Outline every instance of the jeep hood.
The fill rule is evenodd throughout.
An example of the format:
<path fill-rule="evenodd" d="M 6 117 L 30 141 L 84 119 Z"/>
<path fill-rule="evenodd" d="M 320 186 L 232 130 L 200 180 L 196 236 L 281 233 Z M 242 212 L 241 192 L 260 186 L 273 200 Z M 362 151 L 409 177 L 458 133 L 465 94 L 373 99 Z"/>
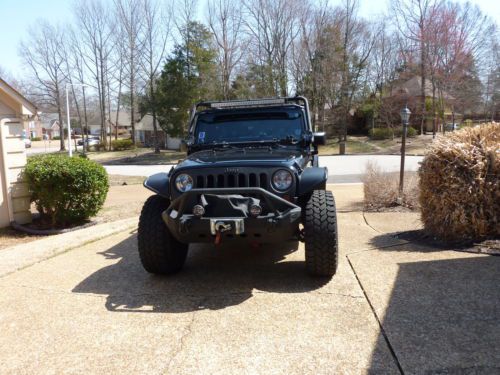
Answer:
<path fill-rule="evenodd" d="M 203 150 L 191 154 L 184 160 L 178 164 L 177 168 L 191 167 L 215 167 L 219 164 L 223 165 L 232 164 L 238 164 L 239 166 L 268 165 L 291 165 L 298 163 L 302 168 L 307 161 L 302 151 L 294 148 L 280 148 L 260 147 L 258 148 L 237 149 L 213 150 Z"/>

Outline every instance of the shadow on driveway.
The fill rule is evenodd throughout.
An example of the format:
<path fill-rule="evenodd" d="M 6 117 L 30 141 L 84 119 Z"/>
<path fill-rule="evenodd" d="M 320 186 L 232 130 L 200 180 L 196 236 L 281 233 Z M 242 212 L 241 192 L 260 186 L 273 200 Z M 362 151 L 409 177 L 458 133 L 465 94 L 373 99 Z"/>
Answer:
<path fill-rule="evenodd" d="M 204 309 L 216 310 L 242 303 L 260 291 L 282 293 L 305 293 L 319 288 L 327 283 L 329 279 L 310 278 L 306 274 L 303 260 L 280 262 L 288 255 L 297 252 L 298 242 L 289 242 L 277 245 L 252 248 L 244 246 L 232 247 L 226 244 L 216 248 L 211 245 L 192 245 L 184 268 L 180 273 L 170 276 L 156 276 L 147 273 L 141 266 L 137 250 L 137 237 L 133 235 L 117 245 L 99 254 L 107 259 L 116 260 L 114 264 L 101 268 L 77 285 L 72 291 L 76 293 L 86 293 L 106 295 L 106 308 L 111 311 L 144 312 L 163 312 L 178 313 Z"/>
<path fill-rule="evenodd" d="M 500 374 L 500 352 L 499 348 L 500 332 L 500 258 L 492 256 L 466 256 L 455 259 L 402 263 L 398 263 L 398 271 L 385 313 L 381 319 L 384 330 L 405 373 L 428 374 Z M 384 304 L 377 295 L 377 283 L 384 279 L 382 274 L 375 278 L 364 278 L 363 283 L 369 297 L 376 310 L 380 311 Z M 383 348 L 375 348 L 372 368 L 376 368 L 376 353 Z"/>

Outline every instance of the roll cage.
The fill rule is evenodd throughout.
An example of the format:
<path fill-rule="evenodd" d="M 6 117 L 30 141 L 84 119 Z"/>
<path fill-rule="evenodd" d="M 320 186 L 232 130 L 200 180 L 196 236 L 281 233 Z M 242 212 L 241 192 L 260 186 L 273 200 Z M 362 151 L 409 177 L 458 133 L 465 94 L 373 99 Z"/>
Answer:
<path fill-rule="evenodd" d="M 191 134 L 194 129 L 193 127 L 196 114 L 205 109 L 241 109 L 245 108 L 278 107 L 288 104 L 294 104 L 303 107 L 307 127 L 309 131 L 313 132 L 310 116 L 308 100 L 305 97 L 299 96 L 293 97 L 281 97 L 257 99 L 234 100 L 224 101 L 204 101 L 196 103 L 191 109 L 189 123 L 189 133 Z"/>

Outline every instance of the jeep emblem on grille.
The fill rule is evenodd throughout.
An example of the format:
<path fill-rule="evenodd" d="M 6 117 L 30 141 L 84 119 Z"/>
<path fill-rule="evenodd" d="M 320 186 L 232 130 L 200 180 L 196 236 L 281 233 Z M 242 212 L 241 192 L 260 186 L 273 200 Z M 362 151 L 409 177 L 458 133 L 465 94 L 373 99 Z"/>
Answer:
<path fill-rule="evenodd" d="M 239 172 L 239 168 L 226 168 L 224 172 L 226 173 L 224 174 L 238 174 Z"/>

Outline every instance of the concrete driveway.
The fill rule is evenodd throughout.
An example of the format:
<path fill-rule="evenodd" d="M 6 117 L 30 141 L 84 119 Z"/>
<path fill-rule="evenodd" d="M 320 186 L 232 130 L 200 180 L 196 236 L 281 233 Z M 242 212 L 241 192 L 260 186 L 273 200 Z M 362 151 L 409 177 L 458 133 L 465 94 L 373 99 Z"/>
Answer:
<path fill-rule="evenodd" d="M 135 232 L 124 232 L 76 249 L 0 278 L 0 374 L 33 373 L 62 373 L 235 374 L 286 374 L 499 373 L 500 355 L 498 349 L 500 302 L 500 257 L 430 249 L 393 236 L 393 232 L 419 228 L 418 215 L 397 213 L 365 214 L 361 211 L 362 186 L 336 185 L 333 189 L 338 203 L 341 253 L 338 274 L 330 280 L 309 278 L 304 273 L 303 246 L 293 242 L 259 248 L 192 246 L 185 270 L 171 278 L 148 275 L 139 264 Z"/>
<path fill-rule="evenodd" d="M 368 162 L 374 163 L 387 172 L 394 172 L 399 171 L 400 165 L 400 155 L 337 155 L 333 156 L 320 156 L 320 166 L 324 166 L 328 168 L 329 174 L 329 183 L 360 183 Z M 135 176 L 149 176 L 153 174 L 168 171 L 172 165 L 104 165 L 109 174 Z M 417 171 L 423 158 L 422 156 L 406 156 L 405 167 L 405 171 Z"/>

